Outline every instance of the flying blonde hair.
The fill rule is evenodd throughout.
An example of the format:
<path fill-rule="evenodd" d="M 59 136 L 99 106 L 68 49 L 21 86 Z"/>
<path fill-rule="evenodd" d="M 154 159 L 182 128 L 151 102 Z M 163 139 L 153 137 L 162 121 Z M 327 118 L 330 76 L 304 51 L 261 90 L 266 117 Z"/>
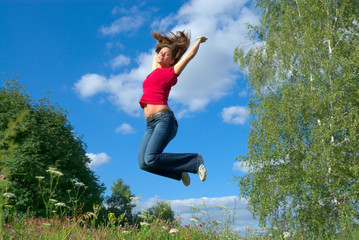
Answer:
<path fill-rule="evenodd" d="M 172 53 L 172 57 L 174 61 L 173 65 L 177 63 L 187 50 L 189 48 L 190 42 L 190 34 L 189 32 L 181 31 L 177 31 L 176 34 L 172 32 L 168 32 L 168 34 L 161 34 L 156 31 L 155 31 L 151 33 L 152 37 L 156 39 L 157 41 L 156 47 L 156 51 L 158 54 L 163 47 L 167 47 L 171 49 Z"/>

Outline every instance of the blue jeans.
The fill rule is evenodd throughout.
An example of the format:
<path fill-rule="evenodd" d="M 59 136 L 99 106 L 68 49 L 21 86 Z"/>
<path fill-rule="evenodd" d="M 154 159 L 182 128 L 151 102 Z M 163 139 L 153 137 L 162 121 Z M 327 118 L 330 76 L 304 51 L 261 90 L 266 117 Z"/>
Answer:
<path fill-rule="evenodd" d="M 138 164 L 140 169 L 159 175 L 177 180 L 181 180 L 181 173 L 184 172 L 196 173 L 199 165 L 199 155 L 196 153 L 162 153 L 168 144 L 177 134 L 178 124 L 174 114 L 171 112 L 160 117 L 148 123 L 147 122 L 147 127 L 140 146 L 138 157 Z"/>

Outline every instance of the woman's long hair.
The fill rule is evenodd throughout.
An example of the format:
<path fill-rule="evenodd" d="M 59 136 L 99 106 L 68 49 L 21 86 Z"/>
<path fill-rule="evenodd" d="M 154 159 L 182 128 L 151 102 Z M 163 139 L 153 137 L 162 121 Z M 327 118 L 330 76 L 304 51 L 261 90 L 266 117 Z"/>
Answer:
<path fill-rule="evenodd" d="M 169 32 L 167 35 L 158 33 L 159 32 L 155 31 L 150 34 L 157 40 L 156 49 L 156 51 L 158 54 L 163 47 L 167 47 L 171 49 L 172 53 L 172 58 L 174 59 L 174 63 L 173 65 L 177 63 L 187 50 L 190 44 L 190 34 L 189 32 L 181 31 L 177 31 L 175 35 L 173 32 Z"/>

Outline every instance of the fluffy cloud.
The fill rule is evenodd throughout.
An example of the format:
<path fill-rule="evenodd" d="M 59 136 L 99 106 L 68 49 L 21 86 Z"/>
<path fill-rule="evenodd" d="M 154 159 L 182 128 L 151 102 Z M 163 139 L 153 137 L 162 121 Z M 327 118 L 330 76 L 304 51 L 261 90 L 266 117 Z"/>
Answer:
<path fill-rule="evenodd" d="M 148 73 L 146 70 L 151 68 L 153 56 L 150 54 L 143 53 L 139 58 L 139 67 L 133 69 L 129 72 L 119 74 L 108 77 L 97 74 L 85 74 L 75 85 L 75 90 L 81 97 L 86 98 L 91 97 L 97 94 L 103 93 L 107 94 L 110 101 L 121 110 L 131 115 L 139 116 L 141 112 L 138 102 L 142 93 L 142 82 Z"/>
<path fill-rule="evenodd" d="M 110 65 L 112 68 L 114 70 L 122 67 L 125 66 L 129 65 L 131 60 L 130 59 L 130 58 L 121 54 L 119 55 L 115 58 L 110 61 Z"/>
<path fill-rule="evenodd" d="M 179 78 L 179 82 L 173 89 L 170 96 L 170 104 L 180 113 L 202 111 L 211 101 L 215 101 L 230 93 L 238 79 L 237 73 L 238 69 L 233 62 L 233 53 L 238 44 L 245 41 L 246 31 L 246 23 L 255 24 L 258 20 L 253 10 L 248 7 L 250 0 L 224 0 L 220 1 L 192 0 L 185 4 L 175 13 L 163 18 L 171 20 L 172 29 L 159 29 L 165 25 L 162 21 L 156 20 L 150 24 L 161 31 L 190 29 L 194 40 L 197 36 L 204 35 L 208 37 L 208 41 L 201 46 L 197 55 L 186 68 Z M 154 49 L 150 49 L 145 53 L 139 54 L 137 60 L 138 66 L 128 71 L 108 77 L 97 74 L 85 74 L 74 86 L 81 97 L 89 97 L 100 93 L 108 95 L 108 99 L 121 110 L 129 114 L 140 116 L 138 102 L 142 92 L 141 83 L 149 73 L 148 69 L 151 69 Z M 137 14 L 136 19 L 130 16 L 120 18 L 108 27 L 103 27 L 99 30 L 106 35 L 129 31 L 130 28 L 135 29 L 144 24 L 142 16 Z M 128 57 L 122 56 L 118 59 L 120 64 L 127 64 Z M 240 119 L 232 119 L 237 122 Z"/>
<path fill-rule="evenodd" d="M 246 165 L 241 162 L 235 162 L 233 165 L 233 170 L 238 171 L 242 171 L 240 172 L 247 173 L 250 169 L 250 168 L 246 166 Z"/>
<path fill-rule="evenodd" d="M 248 93 L 246 89 L 243 89 L 242 91 L 238 93 L 238 96 L 241 97 L 247 97 L 248 95 Z"/>
<path fill-rule="evenodd" d="M 249 116 L 249 112 L 247 108 L 242 106 L 230 106 L 232 107 L 225 108 L 222 110 L 221 115 L 224 121 L 228 123 L 235 124 L 244 124 L 248 118 Z"/>
<path fill-rule="evenodd" d="M 134 128 L 129 124 L 125 123 L 122 124 L 122 125 L 117 128 L 116 128 L 115 132 L 118 133 L 125 134 L 123 135 L 127 134 L 131 134 L 136 132 Z"/>
<path fill-rule="evenodd" d="M 104 76 L 96 74 L 84 74 L 79 81 L 75 83 L 75 89 L 79 95 L 83 98 L 87 98 L 92 96 L 101 92 L 106 92 L 108 88 L 107 84 L 107 80 Z"/>
<path fill-rule="evenodd" d="M 134 31 L 143 25 L 144 21 L 144 19 L 138 16 L 125 16 L 118 19 L 109 26 L 103 26 L 100 28 L 100 32 L 104 35 L 111 35 L 118 34 L 124 32 L 130 32 Z"/>
<path fill-rule="evenodd" d="M 106 153 L 100 153 L 96 154 L 92 153 L 88 153 L 85 155 L 91 159 L 91 161 L 88 166 L 92 169 L 96 168 L 97 167 L 106 163 L 109 163 L 111 159 Z"/>

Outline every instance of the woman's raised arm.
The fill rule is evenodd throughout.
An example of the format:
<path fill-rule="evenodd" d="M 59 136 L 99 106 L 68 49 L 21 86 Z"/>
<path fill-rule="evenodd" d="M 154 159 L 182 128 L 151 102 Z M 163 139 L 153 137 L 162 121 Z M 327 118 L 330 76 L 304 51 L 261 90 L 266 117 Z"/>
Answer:
<path fill-rule="evenodd" d="M 153 59 L 152 70 L 152 71 L 156 69 L 157 67 L 158 69 L 158 65 L 159 65 L 157 61 L 157 54 L 156 52 Z"/>
<path fill-rule="evenodd" d="M 192 59 L 193 59 L 196 54 L 197 54 L 200 44 L 206 41 L 208 38 L 203 36 L 199 36 L 196 41 L 192 47 L 187 54 L 183 57 L 181 59 L 174 67 L 174 71 L 176 74 L 180 74 L 184 69 L 190 61 Z"/>

